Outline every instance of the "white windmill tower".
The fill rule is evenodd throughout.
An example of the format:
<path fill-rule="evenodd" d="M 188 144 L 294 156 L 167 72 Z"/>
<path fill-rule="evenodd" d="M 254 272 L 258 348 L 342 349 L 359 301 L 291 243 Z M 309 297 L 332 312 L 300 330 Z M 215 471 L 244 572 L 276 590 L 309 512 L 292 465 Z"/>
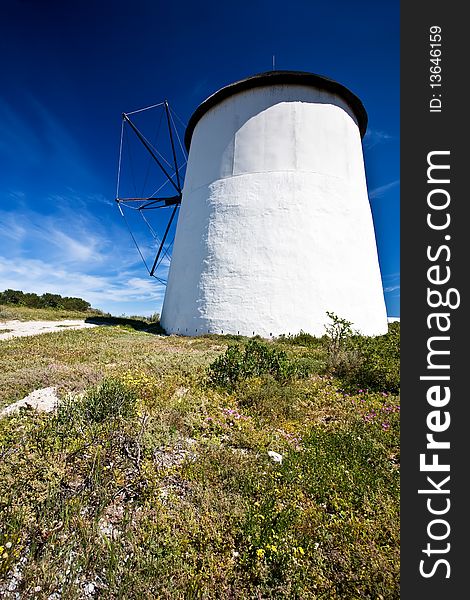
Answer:
<path fill-rule="evenodd" d="M 209 332 L 269 336 L 302 331 L 323 335 L 327 310 L 353 322 L 355 328 L 368 336 L 387 332 L 387 321 L 372 218 L 367 191 L 361 140 L 367 126 L 367 115 L 361 101 L 343 85 L 324 77 L 305 72 L 273 71 L 250 77 L 222 88 L 203 102 L 192 115 L 186 131 L 185 142 L 189 155 L 172 258 L 162 313 L 162 325 L 169 334 L 196 335 Z"/>

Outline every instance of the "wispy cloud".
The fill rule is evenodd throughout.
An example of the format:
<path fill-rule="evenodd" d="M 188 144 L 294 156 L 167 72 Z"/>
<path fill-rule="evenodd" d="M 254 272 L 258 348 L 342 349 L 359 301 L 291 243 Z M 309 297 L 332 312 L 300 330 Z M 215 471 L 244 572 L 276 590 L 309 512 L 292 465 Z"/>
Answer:
<path fill-rule="evenodd" d="M 379 186 L 369 191 L 369 199 L 375 199 L 383 197 L 388 191 L 394 188 L 400 184 L 400 180 L 398 179 L 381 186 Z"/>
<path fill-rule="evenodd" d="M 391 135 L 386 132 L 370 128 L 366 132 L 363 141 L 365 149 L 370 149 L 380 144 L 388 142 L 397 139 Z"/>
<path fill-rule="evenodd" d="M 400 288 L 400 273 L 390 273 L 392 274 L 387 274 L 383 276 L 384 290 L 385 293 L 391 294 L 395 297 L 399 296 Z"/>
<path fill-rule="evenodd" d="M 193 97 L 197 96 L 198 97 L 204 94 L 205 92 L 207 96 L 207 90 L 209 79 L 206 77 L 195 82 L 194 85 L 190 88 L 189 93 L 190 96 Z"/>
<path fill-rule="evenodd" d="M 18 243 L 22 241 L 25 237 L 26 233 L 26 227 L 19 223 L 13 214 L 4 213 L 3 211 L 0 211 L 0 239 L 8 240 L 9 242 Z"/>
<path fill-rule="evenodd" d="M 111 219 L 101 220 L 88 205 L 91 195 L 79 197 L 78 192 L 70 192 L 70 196 L 52 196 L 48 199 L 54 204 L 54 214 L 44 214 L 22 207 L 10 211 L 0 210 L 0 289 L 12 288 L 39 293 L 51 292 L 63 295 L 82 297 L 98 308 L 118 314 L 148 314 L 160 311 L 165 288 L 154 279 L 148 277 L 126 231 Z M 144 249 L 150 258 L 154 253 L 154 248 L 150 246 Z M 91 198 L 99 202 L 101 198 L 99 194 Z M 165 277 L 167 268 L 163 267 L 161 275 Z"/>
<path fill-rule="evenodd" d="M 10 239 L 10 244 L 2 250 L 7 255 L 26 258 L 30 256 L 47 256 L 55 265 L 64 264 L 99 262 L 107 244 L 106 237 L 100 236 L 100 225 L 93 220 L 60 207 L 55 215 L 44 215 L 29 209 L 20 209 L 13 212 L 7 211 L 0 211 L 0 231 L 3 237 Z"/>
<path fill-rule="evenodd" d="M 55 181 L 66 177 L 73 181 L 80 181 L 82 186 L 85 182 L 95 185 L 97 177 L 89 158 L 77 139 L 53 112 L 30 93 L 25 93 L 20 106 L 14 106 L 0 97 L 0 111 L 2 115 L 2 134 L 0 138 L 0 159 L 6 177 L 10 168 L 15 171 L 16 176 L 37 183 L 44 179 Z"/>
<path fill-rule="evenodd" d="M 20 156 L 25 163 L 34 162 L 39 162 L 40 156 L 41 143 L 39 137 L 33 130 L 25 117 L 16 111 L 8 104 L 0 98 L 0 110 L 2 114 L 2 135 L 0 139 L 0 154 L 4 154 L 8 158 L 15 155 Z"/>
<path fill-rule="evenodd" d="M 127 303 L 131 305 L 142 304 L 149 304 L 149 309 L 155 311 L 159 308 L 163 299 L 164 290 L 151 280 L 146 280 L 135 277 L 128 277 L 119 273 L 111 273 L 107 275 L 92 275 L 65 268 L 51 268 L 51 264 L 35 259 L 22 260 L 21 263 L 15 263 L 0 256 L 0 277 L 3 288 L 10 288 L 39 293 L 51 292 L 66 295 L 82 297 L 89 301 L 95 306 L 106 309 L 118 305 L 122 307 Z"/>

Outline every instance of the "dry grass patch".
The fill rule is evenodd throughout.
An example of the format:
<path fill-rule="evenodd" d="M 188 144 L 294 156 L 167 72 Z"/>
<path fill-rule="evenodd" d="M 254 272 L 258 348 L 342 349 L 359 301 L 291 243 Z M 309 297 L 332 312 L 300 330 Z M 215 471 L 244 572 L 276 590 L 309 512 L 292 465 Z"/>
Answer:
<path fill-rule="evenodd" d="M 0 304 L 0 321 L 14 320 L 27 321 L 37 320 L 52 321 L 66 319 L 85 319 L 102 313 L 93 310 L 85 311 L 77 311 L 54 308 L 34 308 L 18 305 L 4 305 Z"/>
<path fill-rule="evenodd" d="M 0 342 L 0 408 L 41 387 L 56 386 L 62 394 L 69 391 L 82 391 L 89 385 L 97 383 L 107 375 L 117 375 L 130 369 L 156 374 L 175 373 L 193 375 L 203 370 L 218 354 L 217 350 L 211 349 L 211 341 L 200 341 L 192 346 L 183 338 L 157 336 L 124 327 L 97 327 L 92 329 L 75 331 L 63 331 L 24 338 L 17 338 Z"/>

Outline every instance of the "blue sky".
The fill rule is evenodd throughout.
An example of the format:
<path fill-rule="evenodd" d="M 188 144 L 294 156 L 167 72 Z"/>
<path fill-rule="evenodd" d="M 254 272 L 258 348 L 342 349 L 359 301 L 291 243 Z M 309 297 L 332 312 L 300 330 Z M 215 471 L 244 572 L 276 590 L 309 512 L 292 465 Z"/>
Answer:
<path fill-rule="evenodd" d="M 360 97 L 369 115 L 369 129 L 363 141 L 366 169 L 388 314 L 399 316 L 399 1 L 298 1 L 178 2 L 143 1 L 3 0 L 0 27 L 0 248 L 0 287 L 83 297 L 96 307 L 117 314 L 149 314 L 160 311 L 165 288 L 148 276 L 114 202 L 121 121 L 120 115 L 167 99 L 175 112 L 185 123 L 199 103 L 216 90 L 234 80 L 271 69 L 273 53 L 278 69 L 311 71 L 340 81 Z M 148 257 L 154 249 L 146 229 L 136 227 Z M 139 126 L 152 128 L 158 111 L 147 111 Z"/>

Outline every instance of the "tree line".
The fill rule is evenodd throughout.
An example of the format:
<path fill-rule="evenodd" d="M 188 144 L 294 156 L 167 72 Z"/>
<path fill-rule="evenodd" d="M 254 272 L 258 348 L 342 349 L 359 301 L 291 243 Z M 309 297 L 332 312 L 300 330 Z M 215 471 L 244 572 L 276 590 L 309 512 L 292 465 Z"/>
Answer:
<path fill-rule="evenodd" d="M 34 308 L 56 308 L 70 310 L 81 311 L 85 312 L 91 309 L 90 303 L 80 298 L 74 297 L 64 297 L 58 294 L 46 293 L 39 296 L 38 294 L 29 292 L 25 293 L 19 290 L 7 289 L 0 293 L 0 304 L 12 305 L 19 305 Z"/>

